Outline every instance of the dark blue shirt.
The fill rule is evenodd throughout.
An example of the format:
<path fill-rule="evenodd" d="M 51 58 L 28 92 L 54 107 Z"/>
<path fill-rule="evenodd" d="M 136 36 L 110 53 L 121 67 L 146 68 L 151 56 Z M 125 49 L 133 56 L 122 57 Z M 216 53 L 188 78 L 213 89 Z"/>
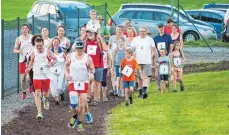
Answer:
<path fill-rule="evenodd" d="M 173 42 L 172 39 L 170 35 L 163 33 L 165 34 L 161 36 L 160 34 L 154 38 L 155 45 L 157 49 L 159 55 L 160 57 L 160 55 L 159 51 L 161 47 L 165 47 L 167 51 L 166 55 L 168 56 L 168 55 L 170 51 L 170 45 L 174 43 Z"/>

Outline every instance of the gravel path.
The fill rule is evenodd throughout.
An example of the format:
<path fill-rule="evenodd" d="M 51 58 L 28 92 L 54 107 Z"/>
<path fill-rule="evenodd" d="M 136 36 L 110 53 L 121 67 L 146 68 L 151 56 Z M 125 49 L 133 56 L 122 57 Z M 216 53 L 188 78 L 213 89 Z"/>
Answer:
<path fill-rule="evenodd" d="M 212 47 L 213 51 L 213 52 L 207 47 L 197 47 L 193 48 L 189 47 L 191 48 L 184 48 L 184 54 L 186 58 L 185 64 L 202 63 L 208 63 L 212 62 L 214 63 L 222 61 L 229 61 L 229 48 L 227 47 Z"/>
<path fill-rule="evenodd" d="M 9 122 L 15 118 L 18 117 L 18 112 L 23 108 L 29 105 L 34 105 L 34 101 L 33 96 L 32 94 L 27 94 L 27 99 L 25 100 L 21 100 L 20 97 L 21 95 L 17 93 L 15 93 L 13 94 L 5 97 L 3 101 L 2 99 L 1 106 L 1 126 L 8 123 Z"/>

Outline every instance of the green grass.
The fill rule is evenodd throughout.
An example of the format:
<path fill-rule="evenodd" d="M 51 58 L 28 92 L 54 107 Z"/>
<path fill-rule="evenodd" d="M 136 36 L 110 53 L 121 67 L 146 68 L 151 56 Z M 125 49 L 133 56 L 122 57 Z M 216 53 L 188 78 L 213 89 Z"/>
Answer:
<path fill-rule="evenodd" d="M 35 0 L 2 0 L 2 18 L 4 18 L 6 20 L 12 20 L 18 17 L 22 18 L 26 18 L 26 16 L 30 9 L 32 5 Z M 88 4 L 97 6 L 102 4 L 106 2 L 108 3 L 108 10 L 111 15 L 113 15 L 119 8 L 121 3 L 137 2 L 152 3 L 156 3 L 171 4 L 171 1 L 169 0 L 104 0 L 106 1 L 98 0 L 86 0 L 86 1 Z M 200 8 L 206 3 L 214 3 L 212 2 L 219 3 L 226 3 L 229 1 L 227 0 L 207 0 L 203 1 L 199 0 L 190 0 L 192 1 L 184 0 L 180 0 L 181 5 L 186 9 L 195 9 Z M 174 0 L 173 2 L 173 6 L 176 6 L 177 4 L 177 0 Z"/>
<path fill-rule="evenodd" d="M 152 84 L 150 89 L 149 96 L 146 100 L 138 99 L 136 96 L 134 99 L 134 104 L 129 107 L 125 107 L 123 103 L 115 108 L 111 110 L 111 114 L 107 117 L 106 121 L 108 126 L 108 134 L 116 135 L 163 135 L 167 134 L 172 135 L 229 135 L 229 108 L 227 107 L 229 104 L 229 71 L 224 71 L 220 72 L 212 72 L 193 74 L 184 75 L 185 92 L 171 93 L 173 92 L 165 93 L 161 94 L 156 92 L 155 82 Z M 171 85 L 171 91 L 173 86 Z"/>
<path fill-rule="evenodd" d="M 205 40 L 197 40 L 199 41 L 194 41 L 186 42 L 184 43 L 185 47 L 207 47 L 207 44 L 203 41 Z M 229 47 L 229 43 L 222 42 L 217 40 L 206 40 L 206 42 L 210 45 L 208 46 L 215 47 Z"/>

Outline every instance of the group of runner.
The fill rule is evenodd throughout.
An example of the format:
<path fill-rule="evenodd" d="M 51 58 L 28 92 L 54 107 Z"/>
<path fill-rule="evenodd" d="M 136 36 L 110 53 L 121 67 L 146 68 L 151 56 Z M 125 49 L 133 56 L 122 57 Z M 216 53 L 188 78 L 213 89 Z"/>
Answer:
<path fill-rule="evenodd" d="M 108 72 L 110 72 L 110 78 L 112 86 L 111 94 L 121 97 L 125 97 L 125 105 L 133 104 L 133 98 L 134 86 L 138 89 L 140 98 L 147 98 L 150 84 L 150 77 L 152 77 L 152 67 L 155 66 L 155 75 L 157 79 L 159 92 L 168 92 L 169 86 L 169 79 L 174 85 L 174 92 L 177 92 L 176 83 L 179 79 L 181 91 L 185 90 L 184 89 L 182 78 L 182 71 L 184 59 L 184 55 L 182 51 L 183 43 L 179 28 L 174 24 L 172 19 L 168 18 L 166 27 L 163 23 L 158 25 L 159 35 L 152 39 L 146 27 L 142 26 L 139 29 L 139 37 L 136 30 L 132 25 L 129 19 L 125 20 L 122 25 L 116 26 L 116 34 L 111 36 L 106 26 L 104 25 L 102 16 L 97 17 L 96 10 L 91 10 L 90 15 L 91 19 L 80 30 L 80 37 L 76 39 L 71 47 L 70 40 L 65 36 L 65 30 L 64 26 L 58 26 L 57 31 L 57 36 L 51 39 L 48 37 L 49 33 L 48 28 L 42 28 L 40 35 L 34 35 L 29 34 L 29 27 L 26 23 L 21 26 L 22 35 L 16 39 L 13 53 L 19 54 L 19 70 L 22 92 L 21 99 L 26 99 L 26 76 L 29 75 L 29 92 L 33 93 L 37 111 L 37 119 L 43 119 L 42 102 L 44 109 L 49 109 L 49 93 L 50 91 L 56 105 L 65 100 L 65 94 L 68 89 L 71 112 L 71 118 L 68 126 L 72 128 L 76 126 L 79 131 L 84 131 L 82 123 L 85 119 L 88 124 L 94 122 L 89 110 L 88 102 L 97 105 L 102 101 L 104 102 L 108 101 L 107 96 L 107 88 Z M 102 92 L 102 99 L 100 93 L 100 92 Z"/>

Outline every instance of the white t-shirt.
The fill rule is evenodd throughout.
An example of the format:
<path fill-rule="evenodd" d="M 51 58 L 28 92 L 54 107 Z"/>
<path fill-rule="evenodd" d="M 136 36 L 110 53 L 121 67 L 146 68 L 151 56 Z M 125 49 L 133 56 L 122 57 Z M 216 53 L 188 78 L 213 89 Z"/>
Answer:
<path fill-rule="evenodd" d="M 131 44 L 131 46 L 135 51 L 136 57 L 136 61 L 137 59 L 138 64 L 152 64 L 152 54 L 151 49 L 155 47 L 155 43 L 153 39 L 151 37 L 147 36 L 144 38 L 140 38 L 142 37 L 138 36 L 134 38 Z"/>
<path fill-rule="evenodd" d="M 98 32 L 99 29 L 100 31 L 100 24 L 98 20 L 89 20 L 86 26 L 87 29 L 92 29 L 97 32 Z"/>

